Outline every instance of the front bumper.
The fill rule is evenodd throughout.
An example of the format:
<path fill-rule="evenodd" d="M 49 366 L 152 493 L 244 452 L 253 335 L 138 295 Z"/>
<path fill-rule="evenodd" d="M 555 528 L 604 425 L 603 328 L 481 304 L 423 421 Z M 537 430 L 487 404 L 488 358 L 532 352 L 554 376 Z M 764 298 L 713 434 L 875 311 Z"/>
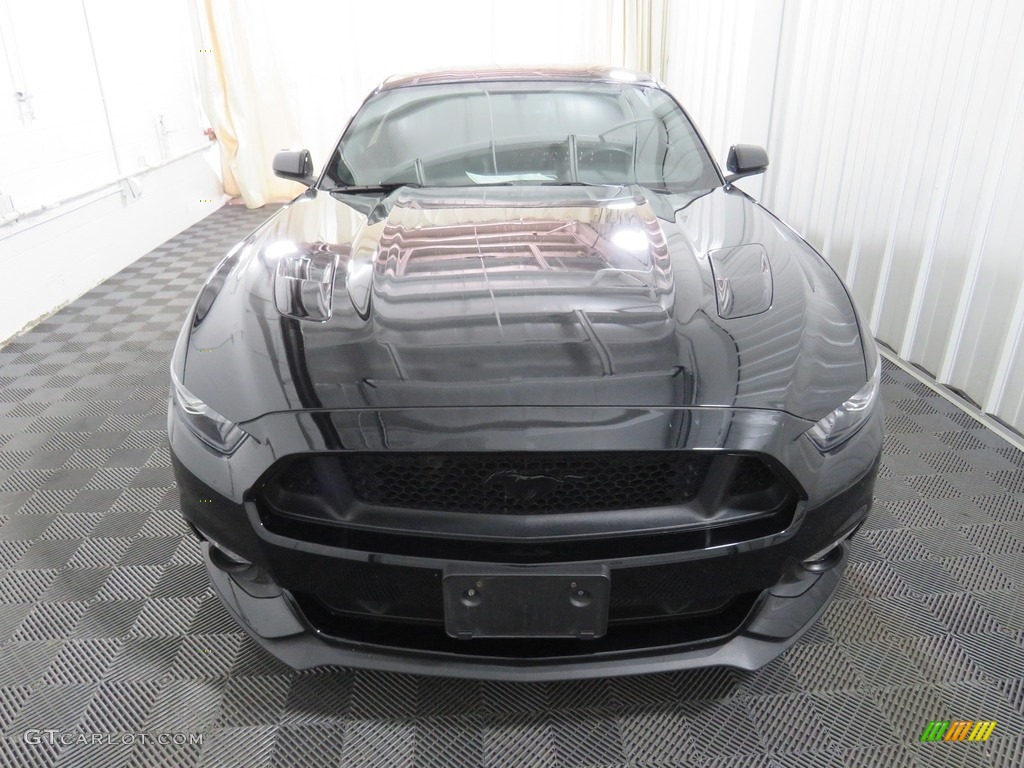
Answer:
<path fill-rule="evenodd" d="M 794 644 L 826 608 L 838 588 L 847 560 L 847 545 L 841 542 L 821 564 L 811 567 L 801 563 L 810 553 L 851 536 L 867 517 L 878 463 L 841 494 L 800 516 L 815 518 L 816 525 L 800 525 L 762 541 L 705 550 L 623 558 L 610 562 L 613 584 L 650 584 L 651 593 L 671 594 L 677 588 L 695 595 L 707 589 L 742 596 L 713 615 L 678 616 L 677 634 L 624 625 L 618 629 L 619 646 L 606 639 L 563 641 L 554 645 L 521 640 L 499 645 L 446 638 L 442 625 L 424 631 L 422 626 L 384 619 L 367 634 L 365 617 L 348 634 L 344 620 L 332 623 L 309 597 L 319 591 L 343 592 L 348 583 L 360 599 L 405 588 L 422 590 L 414 599 L 437 602 L 440 598 L 439 579 L 445 560 L 354 551 L 285 537 L 264 527 L 253 502 L 243 505 L 247 519 L 235 532 L 253 540 L 254 564 L 237 574 L 208 540 L 201 545 L 214 589 L 233 616 L 262 647 L 294 668 L 336 665 L 441 676 L 529 681 L 629 675 L 719 665 L 749 670 L 760 668 Z M 188 515 L 201 538 L 224 542 L 225 531 L 211 532 L 207 517 Z M 176 462 L 176 470 L 185 493 L 195 494 L 197 479 Z M 750 591 L 767 578 L 775 579 L 769 587 Z"/>
<path fill-rule="evenodd" d="M 654 444 L 658 448 L 686 449 L 711 443 L 721 450 L 758 451 L 793 469 L 806 492 L 788 522 L 771 532 L 741 539 L 655 547 L 646 552 L 627 546 L 598 558 L 610 570 L 612 602 L 625 618 L 610 623 L 606 638 L 549 642 L 460 640 L 447 637 L 443 622 L 441 578 L 452 561 L 462 568 L 486 568 L 511 562 L 489 558 L 479 546 L 453 552 L 451 542 L 397 547 L 368 538 L 348 541 L 277 527 L 261 515 L 251 490 L 268 467 L 283 456 L 326 449 L 313 443 L 290 447 L 257 436 L 230 458 L 216 458 L 172 418 L 169 423 L 173 461 L 185 518 L 201 537 L 213 587 L 227 608 L 262 647 L 295 668 L 336 665 L 444 676 L 525 681 L 626 675 L 718 665 L 756 670 L 795 643 L 833 598 L 845 567 L 847 549 L 842 544 L 819 566 L 803 567 L 812 555 L 848 538 L 867 517 L 880 455 L 882 419 L 878 416 L 841 451 L 822 458 L 798 438 L 807 425 L 753 412 L 722 413 L 694 413 L 688 443 Z M 446 449 L 447 445 L 421 445 L 438 431 L 389 429 L 391 448 Z M 626 615 L 637 606 L 662 606 L 661 624 Z M 253 566 L 237 574 L 211 546 L 233 553 Z M 508 430 L 505 445 L 521 451 L 525 446 L 510 441 L 535 439 L 535 432 Z M 719 425 L 762 426 L 753 442 L 750 429 L 720 430 Z M 655 413 L 644 424 L 668 423 L 673 413 Z M 563 565 L 599 560 L 575 555 L 560 561 Z M 474 449 L 475 433 L 463 431 L 458 437 Z M 381 449 L 376 445 L 351 445 L 345 440 L 343 449 Z M 653 440 L 619 440 L 616 444 L 651 445 Z M 344 437 L 365 435 L 354 428 L 340 432 Z M 714 442 L 705 438 L 711 432 L 724 436 Z M 393 419 L 386 426 L 404 427 Z"/>
<path fill-rule="evenodd" d="M 767 590 L 740 629 L 716 644 L 655 648 L 602 657 L 542 658 L 477 658 L 350 642 L 334 638 L 326 642 L 304 621 L 285 592 L 260 596 L 252 594 L 241 580 L 220 569 L 211 558 L 209 542 L 202 543 L 205 562 L 214 589 L 230 613 L 260 646 L 295 669 L 335 665 L 415 674 L 490 680 L 542 681 L 644 674 L 721 665 L 752 671 L 762 667 L 798 641 L 830 603 L 840 583 L 847 559 L 847 546 L 841 543 L 833 565 L 822 573 L 807 572 L 801 583 L 789 583 L 776 594 Z"/>

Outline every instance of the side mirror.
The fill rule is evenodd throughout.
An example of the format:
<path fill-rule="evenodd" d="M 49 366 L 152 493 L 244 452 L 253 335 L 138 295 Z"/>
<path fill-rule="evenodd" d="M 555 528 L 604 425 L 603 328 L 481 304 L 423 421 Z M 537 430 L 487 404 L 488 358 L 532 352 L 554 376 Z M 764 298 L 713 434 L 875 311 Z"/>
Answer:
<path fill-rule="evenodd" d="M 311 186 L 315 183 L 316 179 L 313 173 L 313 165 L 310 152 L 304 148 L 300 150 L 290 150 L 278 152 L 274 157 L 272 167 L 275 175 L 282 178 L 295 181 Z"/>
<path fill-rule="evenodd" d="M 741 144 L 731 146 L 727 160 L 727 167 L 731 174 L 725 177 L 726 182 L 730 184 L 740 178 L 764 172 L 769 164 L 767 153 L 763 147 L 755 145 Z"/>

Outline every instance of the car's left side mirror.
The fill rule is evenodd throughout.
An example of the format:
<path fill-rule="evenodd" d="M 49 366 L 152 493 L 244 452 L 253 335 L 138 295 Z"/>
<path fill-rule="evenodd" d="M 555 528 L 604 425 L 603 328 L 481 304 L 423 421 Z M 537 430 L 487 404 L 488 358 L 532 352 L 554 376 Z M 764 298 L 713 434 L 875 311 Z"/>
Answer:
<path fill-rule="evenodd" d="M 310 152 L 306 149 L 290 150 L 278 152 L 274 157 L 272 167 L 275 175 L 282 178 L 295 181 L 311 186 L 315 183 L 316 179 L 313 173 L 313 165 Z"/>
<path fill-rule="evenodd" d="M 727 184 L 744 177 L 764 172 L 769 164 L 768 157 L 765 149 L 761 146 L 745 144 L 736 144 L 730 148 L 727 160 L 727 168 L 731 173 L 725 179 Z"/>

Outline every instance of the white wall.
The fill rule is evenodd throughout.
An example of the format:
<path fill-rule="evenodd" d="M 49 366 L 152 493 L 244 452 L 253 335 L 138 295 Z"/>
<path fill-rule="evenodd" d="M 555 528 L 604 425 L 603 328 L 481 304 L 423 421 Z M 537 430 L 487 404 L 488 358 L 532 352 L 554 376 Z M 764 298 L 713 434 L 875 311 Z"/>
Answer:
<path fill-rule="evenodd" d="M 58 219 L 40 222 L 30 219 L 0 242 L 0 339 L 7 338 L 85 292 L 208 214 L 221 204 L 219 178 L 201 153 L 180 160 L 142 176 L 143 194 L 135 200 L 125 200 L 116 188 L 93 196 L 87 204 L 64 206 Z M 206 203 L 196 194 L 206 194 Z"/>
<path fill-rule="evenodd" d="M 180 0 L 0 0 L 0 190 L 13 212 L 0 208 L 0 341 L 78 295 L 215 209 L 223 200 L 214 164 L 196 149 L 208 147 L 197 97 L 192 63 L 195 53 L 189 4 Z M 135 175 L 142 196 L 121 196 L 116 179 Z M 27 91 L 30 100 L 20 103 L 11 94 Z M 72 203 L 50 207 L 73 196 Z M 151 169 L 186 155 L 169 166 Z"/>
<path fill-rule="evenodd" d="M 784 0 L 720 0 L 716 2 L 677 2 L 669 3 L 665 84 L 680 101 L 700 130 L 716 158 L 724 168 L 729 147 L 738 143 L 767 145 Z M 761 193 L 762 176 L 744 179 L 738 186 L 757 197 Z"/>
<path fill-rule="evenodd" d="M 670 5 L 671 41 L 666 84 L 684 100 L 722 161 L 731 142 L 766 144 L 772 162 L 759 191 L 748 181 L 740 182 L 808 238 L 846 278 L 876 337 L 1015 428 L 1024 430 L 1024 256 L 1019 228 L 1024 196 L 1024 4 L 1016 0 L 867 0 L 847 3 L 804 0 L 727 0 L 715 4 L 678 0 Z"/>

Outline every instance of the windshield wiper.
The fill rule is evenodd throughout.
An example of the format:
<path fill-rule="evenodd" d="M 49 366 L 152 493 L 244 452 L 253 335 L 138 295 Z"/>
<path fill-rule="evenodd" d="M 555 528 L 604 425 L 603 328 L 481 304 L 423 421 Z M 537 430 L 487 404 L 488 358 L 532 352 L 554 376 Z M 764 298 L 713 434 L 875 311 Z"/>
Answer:
<path fill-rule="evenodd" d="M 563 181 L 554 180 L 556 181 L 550 181 L 538 182 L 542 186 L 597 187 L 605 188 L 610 187 L 623 187 L 628 186 L 632 182 L 613 182 L 603 183 L 583 181 L 578 180 L 574 181 L 567 180 Z"/>
<path fill-rule="evenodd" d="M 395 182 L 393 183 L 384 183 L 372 185 L 340 185 L 324 189 L 323 191 L 331 193 L 362 194 L 372 194 L 389 193 L 399 188 L 406 187 L 420 188 L 422 185 L 415 182 Z"/>

